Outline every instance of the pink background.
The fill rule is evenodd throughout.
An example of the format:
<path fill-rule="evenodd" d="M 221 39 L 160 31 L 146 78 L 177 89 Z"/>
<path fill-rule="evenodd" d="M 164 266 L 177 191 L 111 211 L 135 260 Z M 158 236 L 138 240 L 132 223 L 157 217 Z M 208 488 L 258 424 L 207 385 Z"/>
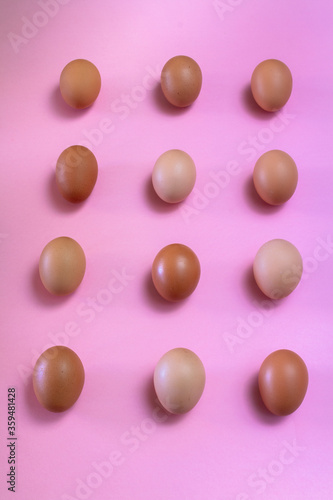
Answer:
<path fill-rule="evenodd" d="M 2 139 L 0 252 L 1 256 L 1 313 L 0 498 L 13 498 L 7 490 L 6 407 L 8 386 L 17 390 L 17 500 L 130 499 L 184 500 L 330 499 L 333 491 L 332 460 L 333 453 L 332 282 L 333 261 L 332 196 L 332 5 L 330 1 L 248 0 L 89 1 L 85 0 L 49 1 L 44 16 L 38 1 L 1 0 L 1 135 Z M 167 350 L 179 346 L 190 348 L 202 359 L 208 376 L 205 391 L 196 409 L 182 417 L 169 417 L 161 423 L 163 413 L 157 409 L 152 384 L 153 367 Z M 87 382 L 75 407 L 62 414 L 51 414 L 39 406 L 31 387 L 32 364 L 47 346 L 65 343 L 82 358 Z M 307 364 L 311 381 L 301 408 L 287 418 L 275 418 L 263 409 L 256 387 L 256 375 L 264 357 L 279 347 L 295 350 Z M 305 272 L 302 282 L 292 295 L 277 304 L 267 302 L 252 281 L 251 266 L 256 252 L 265 241 L 278 237 L 292 241 L 303 255 Z M 203 270 L 199 286 L 189 299 L 177 305 L 162 301 L 151 286 L 150 271 L 154 257 L 164 245 L 174 242 L 186 243 L 197 253 Z M 51 297 L 42 287 L 37 270 L 39 256 L 47 241 L 62 235 L 73 236 L 83 247 L 87 260 L 87 273 L 78 291 L 66 298 Z M 299 185 L 293 198 L 281 209 L 263 205 L 252 190 L 251 176 L 255 161 L 264 151 L 275 148 L 287 151 L 299 168 Z M 96 154 L 100 176 L 90 199 L 78 206 L 69 205 L 55 190 L 55 163 L 62 150 L 73 144 L 85 144 Z M 192 156 L 197 166 L 197 187 L 183 204 L 168 207 L 153 194 L 149 177 L 158 155 L 171 148 L 181 148 Z M 282 112 L 274 115 L 260 111 L 249 97 L 248 87 L 252 71 L 262 59 L 279 58 L 290 67 L 294 80 L 293 94 Z M 203 69 L 203 90 L 192 108 L 181 110 L 171 108 L 160 93 L 158 78 L 165 61 L 177 54 L 191 55 Z M 89 58 L 100 70 L 103 88 L 95 105 L 84 111 L 71 110 L 61 99 L 57 85 L 62 68 L 73 58 Z M 107 288 L 118 274 L 117 293 Z M 27 27 L 27 20 L 34 21 L 40 28 Z M 95 299 L 95 310 L 86 302 Z"/>

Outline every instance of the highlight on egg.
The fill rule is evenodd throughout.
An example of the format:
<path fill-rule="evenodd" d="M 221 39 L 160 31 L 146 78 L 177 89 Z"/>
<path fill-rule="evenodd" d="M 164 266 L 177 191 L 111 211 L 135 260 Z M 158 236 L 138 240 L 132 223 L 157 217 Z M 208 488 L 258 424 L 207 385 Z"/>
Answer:
<path fill-rule="evenodd" d="M 168 203 L 178 203 L 184 200 L 191 192 L 195 184 L 196 178 L 196 168 L 193 159 L 184 151 L 176 149 L 172 149 L 165 152 L 158 158 L 154 166 L 152 176 L 152 183 L 155 191 L 162 200 Z"/>
<path fill-rule="evenodd" d="M 298 171 L 294 160 L 286 152 L 279 150 L 271 150 L 260 156 L 255 165 L 253 173 L 253 180 L 255 188 L 259 196 L 267 203 L 271 205 L 281 205 L 290 199 L 293 195 L 296 189 L 298 181 Z"/>
<path fill-rule="evenodd" d="M 177 107 L 186 107 L 191 105 L 198 97 L 200 93 L 202 85 L 202 72 L 197 62 L 190 57 L 182 55 L 178 55 L 167 61 L 162 70 L 161 75 L 161 89 L 166 99 L 173 105 Z"/>
<path fill-rule="evenodd" d="M 33 372 L 33 388 L 37 399 L 44 408 L 52 412 L 62 412 L 68 410 L 78 399 L 84 386 L 85 374 L 82 362 L 76 353 L 66 346 L 53 346 L 42 353 L 35 365 Z"/>
<path fill-rule="evenodd" d="M 183 414 L 188 412 L 193 409 L 199 401 L 204 390 L 206 378 L 205 370 L 202 362 L 198 356 L 191 350 L 184 348 L 174 348 L 163 355 L 157 364 L 154 371 L 154 386 L 158 400 L 164 409 L 170 413 L 175 414 Z"/>
<path fill-rule="evenodd" d="M 66 295 L 75 291 L 82 281 L 85 273 L 86 265 L 86 260 L 84 252 L 81 246 L 73 239 L 67 236 L 63 236 L 51 240 L 44 248 L 40 256 L 39 263 L 39 272 L 40 278 L 44 286 L 51 294 L 58 295 Z"/>
<path fill-rule="evenodd" d="M 153 261 L 152 270 L 152 279 L 157 292 L 165 299 L 172 302 L 182 301 L 193 293 L 197 286 L 200 278 L 201 270 L 198 258 L 191 248 L 186 245 L 175 243 L 166 246 L 160 250 Z"/>
<path fill-rule="evenodd" d="M 285 349 L 281 349 L 271 353 L 263 362 L 260 368 L 258 377 L 259 391 L 266 408 L 272 413 L 279 416 L 285 416 L 290 414 L 297 410 L 303 401 L 307 391 L 308 385 L 308 371 L 306 365 L 301 357 L 293 351 Z"/>
<path fill-rule="evenodd" d="M 60 77 L 60 92 L 65 102 L 72 107 L 78 109 L 83 109 L 92 105 L 98 97 L 101 87 L 101 76 L 96 66 L 91 62 L 85 59 L 75 59 L 67 64 L 62 71 Z"/>
<path fill-rule="evenodd" d="M 267 59 L 258 64 L 252 73 L 251 82 L 251 90 L 254 99 L 259 106 L 266 111 L 270 112 L 274 112 L 280 109 L 286 104 L 290 97 L 293 84 L 291 72 L 287 65 L 281 61 L 276 59 Z"/>
<path fill-rule="evenodd" d="M 93 153 L 87 148 L 83 146 L 75 145 L 67 148 L 61 153 L 57 161 L 56 168 L 56 184 L 62 196 L 68 201 L 74 203 L 78 203 L 84 201 L 89 197 L 96 183 L 98 174 L 98 166 L 97 161 Z"/>
<path fill-rule="evenodd" d="M 271 299 L 280 299 L 288 296 L 299 285 L 303 271 L 303 263 L 301 255 L 295 246 L 287 240 L 281 239 L 273 239 L 261 246 L 255 257 L 253 265 L 253 272 L 256 283 L 262 292 Z"/>

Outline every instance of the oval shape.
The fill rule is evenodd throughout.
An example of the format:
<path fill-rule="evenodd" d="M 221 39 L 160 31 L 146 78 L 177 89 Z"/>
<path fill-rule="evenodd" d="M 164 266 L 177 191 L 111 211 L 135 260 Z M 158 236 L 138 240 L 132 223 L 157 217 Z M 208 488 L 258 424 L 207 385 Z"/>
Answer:
<path fill-rule="evenodd" d="M 201 397 L 205 386 L 205 382 L 206 378 L 204 366 L 199 358 L 193 351 L 183 348 L 175 348 L 164 354 L 157 364 L 154 373 L 154 386 L 159 401 L 164 408 L 169 412 L 175 414 L 182 414 L 188 412 L 197 404 Z"/>
<path fill-rule="evenodd" d="M 49 411 L 56 412 L 62 412 L 70 408 L 78 399 L 82 391 L 85 378 L 84 368 L 80 359 L 74 351 L 64 346 L 54 346 L 43 352 L 36 362 L 33 373 L 33 386 L 35 394 L 40 404 Z"/>
<path fill-rule="evenodd" d="M 265 295 L 272 299 L 280 299 L 289 295 L 297 286 L 300 282 L 303 270 L 303 264 L 301 255 L 295 246 L 291 243 L 283 239 L 275 239 L 267 242 L 259 248 L 254 260 L 253 271 L 255 280 L 258 286 Z"/>
<path fill-rule="evenodd" d="M 59 237 L 52 240 L 44 247 L 39 260 L 39 272 L 41 280 L 45 288 L 51 293 L 57 295 L 65 295 L 73 292 L 79 285 L 84 277 L 86 266 L 86 261 L 84 252 L 80 245 L 73 239 L 69 237 Z"/>
<path fill-rule="evenodd" d="M 258 105 L 266 111 L 273 112 L 279 110 L 286 104 L 290 97 L 293 85 L 291 72 L 286 64 L 281 61 L 274 59 L 267 59 L 258 64 L 254 70 L 251 79 L 251 90 L 254 98 Z"/>
<path fill-rule="evenodd" d="M 155 164 L 152 175 L 152 181 L 154 189 L 158 196 L 164 201 L 170 203 L 177 203 L 183 201 L 190 193 L 194 186 L 196 178 L 196 170 L 194 162 L 190 156 L 182 150 L 174 149 L 165 152 L 158 158 Z"/>
<path fill-rule="evenodd" d="M 60 91 L 63 98 L 67 104 L 76 109 L 83 109 L 91 106 L 98 96 L 101 88 L 101 77 L 99 72 L 95 65 L 89 61 L 84 59 L 76 59 L 67 64 L 62 71 L 60 78 Z"/>
<path fill-rule="evenodd" d="M 61 153 L 57 161 L 56 168 L 56 181 L 59 191 L 65 199 L 73 203 L 81 202 L 88 198 L 92 191 L 96 183 L 98 174 L 98 166 L 97 161 L 93 153 L 87 147 L 75 145 L 67 148 Z"/>
<path fill-rule="evenodd" d="M 293 159 L 286 153 L 280 150 L 271 150 L 263 154 L 258 160 L 255 165 L 253 173 L 253 180 L 255 188 L 259 196 L 267 203 L 273 205 L 281 205 L 290 199 L 296 190 L 298 179 L 298 173 L 296 165 Z"/>
<path fill-rule="evenodd" d="M 191 57 L 180 55 L 174 57 L 167 61 L 162 70 L 161 75 L 161 85 L 162 91 L 166 99 L 173 105 L 177 107 L 186 107 L 192 104 L 197 98 L 201 90 L 202 82 L 202 73 L 198 64 Z"/>
<path fill-rule="evenodd" d="M 184 299 L 193 293 L 199 281 L 201 272 L 199 260 L 194 252 L 186 245 L 175 243 L 162 248 L 153 261 L 152 270 L 152 279 L 155 287 L 159 294 L 165 299 L 169 301 L 179 301 Z"/>
<path fill-rule="evenodd" d="M 308 383 L 308 371 L 304 362 L 300 356 L 294 352 L 286 349 L 282 349 L 274 352 L 267 356 L 260 368 L 258 378 L 259 390 L 263 401 L 268 410 L 274 414 L 280 416 L 288 415 L 294 412 L 301 404 L 307 391 Z"/>

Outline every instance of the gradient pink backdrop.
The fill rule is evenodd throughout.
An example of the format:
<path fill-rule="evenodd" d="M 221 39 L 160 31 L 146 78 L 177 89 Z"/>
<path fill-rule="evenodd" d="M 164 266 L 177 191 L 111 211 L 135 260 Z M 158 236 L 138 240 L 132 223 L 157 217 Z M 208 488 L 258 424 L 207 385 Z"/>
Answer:
<path fill-rule="evenodd" d="M 17 388 L 17 500 L 117 499 L 202 500 L 281 500 L 330 499 L 333 494 L 332 459 L 333 455 L 332 280 L 333 263 L 332 192 L 332 5 L 330 1 L 210 0 L 127 1 L 44 0 L 44 13 L 40 1 L 1 0 L 1 137 L 2 141 L 0 250 L 1 254 L 1 300 L 0 499 L 14 498 L 7 490 L 6 407 L 8 386 Z M 164 417 L 157 408 L 151 382 L 155 364 L 166 351 L 180 345 L 196 351 L 206 367 L 207 385 L 197 408 L 183 417 Z M 81 357 L 86 373 L 86 385 L 76 405 L 64 414 L 51 414 L 39 406 L 32 391 L 31 368 L 42 351 L 52 343 L 65 343 Z M 310 381 L 307 396 L 298 411 L 284 419 L 267 414 L 258 397 L 256 375 L 263 359 L 277 348 L 289 348 L 300 354 L 308 366 Z M 253 283 L 250 270 L 255 253 L 264 242 L 280 236 L 296 244 L 305 262 L 304 278 L 296 291 L 265 314 L 266 300 Z M 183 304 L 168 304 L 158 297 L 151 284 L 150 271 L 153 258 L 164 245 L 174 242 L 186 243 L 199 255 L 203 273 L 196 292 Z M 87 258 L 87 273 L 78 291 L 66 298 L 52 298 L 41 286 L 37 270 L 39 256 L 47 241 L 61 235 L 73 236 L 82 246 Z M 281 209 L 263 205 L 252 190 L 251 173 L 259 154 L 272 148 L 283 149 L 293 157 L 299 169 L 299 185 L 293 198 Z M 60 151 L 73 144 L 89 145 L 99 162 L 99 177 L 91 198 L 77 207 L 63 201 L 55 189 L 54 170 Z M 197 167 L 197 187 L 184 204 L 166 207 L 152 192 L 150 176 L 158 155 L 170 148 L 180 148 L 192 155 Z M 293 93 L 284 110 L 275 116 L 258 110 L 247 91 L 253 69 L 262 59 L 281 58 L 291 69 L 294 79 Z M 180 53 L 192 56 L 202 67 L 204 87 L 196 103 L 189 109 L 175 110 L 164 101 L 158 85 L 160 70 L 169 58 Z M 94 61 L 102 76 L 102 89 L 96 104 L 84 111 L 73 111 L 62 102 L 57 85 L 62 67 L 76 57 Z M 105 291 L 116 276 L 118 294 Z M 94 297 L 96 311 L 86 303 Z M 27 27 L 30 20 L 41 27 Z"/>

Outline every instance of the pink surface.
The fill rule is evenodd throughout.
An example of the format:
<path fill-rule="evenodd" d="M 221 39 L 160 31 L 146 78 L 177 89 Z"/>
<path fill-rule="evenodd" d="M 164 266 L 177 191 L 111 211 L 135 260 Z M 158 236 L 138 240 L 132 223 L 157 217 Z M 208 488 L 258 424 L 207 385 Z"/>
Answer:
<path fill-rule="evenodd" d="M 8 387 L 16 387 L 17 459 L 16 498 L 20 500 L 127 499 L 191 500 L 304 499 L 330 499 L 333 493 L 332 308 L 333 236 L 332 224 L 332 45 L 331 32 L 333 8 L 331 2 L 242 0 L 94 1 L 78 0 L 44 1 L 48 14 L 40 15 L 42 2 L 13 0 L 1 3 L 1 127 L 2 149 L 1 188 L 2 214 L 0 232 L 2 310 L 0 432 L 0 499 L 14 498 L 7 490 L 6 408 Z M 155 364 L 166 351 L 179 345 L 194 350 L 204 362 L 207 376 L 206 388 L 197 408 L 183 417 L 165 417 L 156 404 L 151 380 Z M 31 386 L 32 364 L 47 346 L 58 343 L 68 345 L 80 356 L 86 371 L 86 384 L 78 401 L 70 411 L 53 415 L 38 405 Z M 270 416 L 261 405 L 256 388 L 256 375 L 264 358 L 278 347 L 295 350 L 307 363 L 310 379 L 308 393 L 300 409 L 285 419 Z M 250 269 L 257 250 L 266 241 L 275 237 L 291 240 L 304 258 L 304 278 L 293 294 L 279 303 L 269 303 L 252 282 Z M 164 245 L 175 242 L 187 244 L 199 255 L 203 275 L 194 294 L 182 304 L 169 304 L 156 296 L 149 274 L 154 256 Z M 62 235 L 73 236 L 82 246 L 87 256 L 87 273 L 78 291 L 66 298 L 53 298 L 42 288 L 37 270 L 39 256 L 47 241 Z M 262 152 L 275 148 L 287 151 L 299 167 L 299 185 L 293 198 L 282 208 L 267 207 L 254 195 L 250 180 L 254 164 Z M 60 152 L 74 143 L 89 146 L 99 162 L 99 178 L 90 199 L 75 207 L 61 199 L 55 188 L 54 169 Z M 171 148 L 181 148 L 192 156 L 197 166 L 196 189 L 182 205 L 168 206 L 156 199 L 149 178 L 158 155 Z M 293 94 L 282 112 L 273 115 L 262 112 L 252 103 L 247 89 L 255 64 L 270 57 L 281 59 L 290 67 L 294 80 Z M 164 63 L 176 54 L 188 54 L 200 64 L 203 74 L 202 92 L 192 108 L 177 111 L 162 98 L 157 79 Z M 73 58 L 89 58 L 100 70 L 103 88 L 94 106 L 82 112 L 69 109 L 59 96 L 58 81 L 62 68 Z M 28 27 L 27 20 L 32 20 L 41 27 Z"/>

